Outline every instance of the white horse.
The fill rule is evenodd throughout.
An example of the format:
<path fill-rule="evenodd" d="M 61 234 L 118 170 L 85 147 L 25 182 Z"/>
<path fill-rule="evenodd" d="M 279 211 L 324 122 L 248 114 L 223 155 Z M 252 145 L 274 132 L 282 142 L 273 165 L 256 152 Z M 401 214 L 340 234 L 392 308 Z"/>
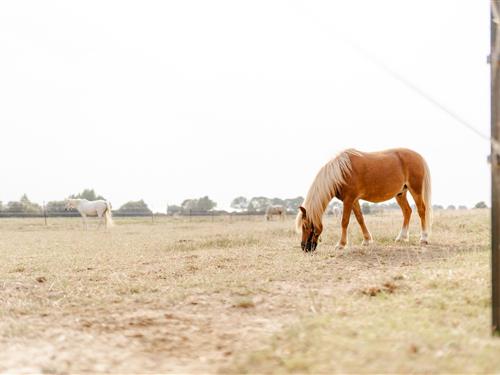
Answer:
<path fill-rule="evenodd" d="M 87 216 L 96 216 L 100 219 L 98 229 L 100 228 L 103 218 L 105 222 L 106 228 L 110 228 L 114 225 L 112 220 L 111 205 L 108 201 L 103 200 L 89 201 L 85 199 L 67 199 L 65 207 L 67 211 L 72 208 L 76 209 L 81 214 L 84 224 L 84 228 L 87 229 L 88 228 L 87 221 Z"/>

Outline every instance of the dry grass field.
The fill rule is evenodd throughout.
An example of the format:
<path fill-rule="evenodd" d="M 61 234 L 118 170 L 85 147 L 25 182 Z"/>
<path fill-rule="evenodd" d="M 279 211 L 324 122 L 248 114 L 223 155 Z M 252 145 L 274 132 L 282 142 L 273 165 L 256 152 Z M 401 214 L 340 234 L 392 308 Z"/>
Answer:
<path fill-rule="evenodd" d="M 500 372 L 500 339 L 490 338 L 489 211 L 478 210 L 464 212 L 440 212 L 435 215 L 432 244 L 424 248 L 418 246 L 417 217 L 413 216 L 410 244 L 395 244 L 393 240 L 399 230 L 401 215 L 368 216 L 367 221 L 376 241 L 372 247 L 361 247 L 359 228 L 353 221 L 350 227 L 350 246 L 341 252 L 333 250 L 339 234 L 338 219 L 328 218 L 322 241 L 314 255 L 302 254 L 291 220 L 266 222 L 262 218 L 230 220 L 226 218 L 162 219 L 152 223 L 150 219 L 116 219 L 117 225 L 109 232 L 91 230 L 84 232 L 78 219 L 50 219 L 47 228 L 40 219 L 0 219 L 0 373 L 119 373 L 333 373 L 409 372 L 413 373 Z"/>

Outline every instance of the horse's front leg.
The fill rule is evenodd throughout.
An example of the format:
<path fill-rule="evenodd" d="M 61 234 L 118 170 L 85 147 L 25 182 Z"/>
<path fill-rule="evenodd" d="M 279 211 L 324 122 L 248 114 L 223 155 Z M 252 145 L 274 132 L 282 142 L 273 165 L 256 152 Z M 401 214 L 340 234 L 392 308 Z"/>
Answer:
<path fill-rule="evenodd" d="M 344 248 L 346 246 L 347 242 L 347 230 L 349 223 L 353 202 L 352 200 L 344 200 L 343 208 L 343 212 L 341 226 L 342 231 L 341 232 L 341 237 L 335 248 L 336 250 L 340 250 Z"/>
<path fill-rule="evenodd" d="M 363 235 L 364 239 L 362 243 L 362 245 L 366 246 L 374 242 L 373 241 L 371 234 L 367 228 L 364 219 L 360 205 L 358 200 L 353 205 L 353 209 L 356 219 L 358 222 L 361 228 Z"/>
<path fill-rule="evenodd" d="M 84 230 L 87 230 L 88 229 L 87 222 L 87 218 L 85 214 L 82 214 L 82 218 L 83 226 Z"/>

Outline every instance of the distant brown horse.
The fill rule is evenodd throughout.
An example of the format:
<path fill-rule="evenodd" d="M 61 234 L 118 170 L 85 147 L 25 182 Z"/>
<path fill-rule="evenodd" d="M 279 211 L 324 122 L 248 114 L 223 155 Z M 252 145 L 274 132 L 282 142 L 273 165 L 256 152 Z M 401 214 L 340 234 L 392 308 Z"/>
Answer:
<path fill-rule="evenodd" d="M 412 210 L 406 198 L 407 190 L 411 194 L 415 202 L 421 222 L 421 244 L 427 244 L 431 228 L 432 217 L 430 172 L 426 162 L 420 154 L 408 149 L 399 148 L 376 152 L 361 152 L 353 149 L 349 149 L 342 152 L 323 166 L 318 173 L 296 218 L 297 231 L 302 233 L 301 247 L 305 252 L 314 251 L 317 246 L 318 239 L 323 229 L 322 220 L 323 214 L 329 202 L 335 197 L 343 201 L 342 226 L 342 233 L 336 249 L 343 249 L 347 242 L 347 229 L 352 210 L 362 230 L 364 239 L 362 244 L 367 245 L 373 242 L 372 237 L 365 224 L 359 202 L 360 199 L 372 202 L 380 202 L 395 198 L 403 213 L 403 226 L 395 241 L 409 241 L 408 227 Z"/>
<path fill-rule="evenodd" d="M 274 215 L 280 216 L 279 217 L 283 220 L 284 220 L 286 216 L 286 209 L 284 206 L 280 205 L 272 205 L 267 207 L 265 215 L 266 220 L 271 220 Z"/>

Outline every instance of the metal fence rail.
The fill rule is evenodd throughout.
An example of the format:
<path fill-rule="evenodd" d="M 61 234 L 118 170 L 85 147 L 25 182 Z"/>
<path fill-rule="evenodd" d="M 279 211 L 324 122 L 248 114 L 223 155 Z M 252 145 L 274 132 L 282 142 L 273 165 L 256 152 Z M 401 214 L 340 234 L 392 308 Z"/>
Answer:
<path fill-rule="evenodd" d="M 264 216 L 265 212 L 256 211 L 246 212 L 209 211 L 199 211 L 191 210 L 183 212 L 169 214 L 161 213 L 130 211 L 118 211 L 112 211 L 112 217 L 149 217 L 153 216 L 158 217 L 201 217 L 224 216 L 244 217 L 251 216 Z M 49 218 L 80 217 L 80 214 L 76 211 L 52 211 L 40 209 L 42 210 L 29 212 L 23 211 L 18 211 L 0 210 L 0 218 Z M 286 215 L 295 215 L 296 213 L 291 212 Z"/>

